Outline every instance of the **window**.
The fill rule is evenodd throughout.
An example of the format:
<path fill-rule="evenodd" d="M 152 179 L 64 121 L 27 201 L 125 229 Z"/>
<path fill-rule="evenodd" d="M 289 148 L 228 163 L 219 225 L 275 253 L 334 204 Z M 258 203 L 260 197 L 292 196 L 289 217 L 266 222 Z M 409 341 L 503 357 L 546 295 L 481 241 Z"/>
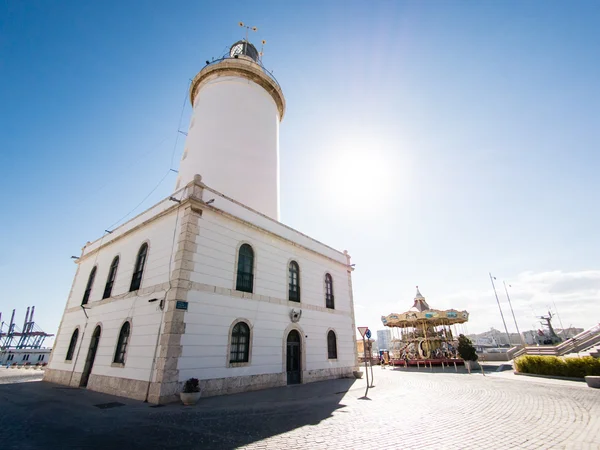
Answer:
<path fill-rule="evenodd" d="M 125 322 L 122 327 L 118 339 L 117 346 L 114 358 L 114 363 L 125 364 L 125 357 L 129 338 L 130 334 L 130 322 Z"/>
<path fill-rule="evenodd" d="M 251 293 L 253 292 L 253 275 L 254 253 L 252 247 L 248 244 L 244 244 L 239 248 L 238 260 L 237 275 L 236 290 Z"/>
<path fill-rule="evenodd" d="M 102 299 L 108 298 L 111 296 L 112 290 L 116 276 L 117 271 L 119 262 L 119 258 L 117 255 L 113 260 L 111 264 L 108 277 L 106 283 Z"/>
<path fill-rule="evenodd" d="M 334 304 L 333 285 L 333 281 L 331 276 L 328 272 L 325 276 L 326 299 L 326 308 L 334 309 Z"/>
<path fill-rule="evenodd" d="M 85 305 L 88 303 L 93 284 L 95 278 L 97 267 L 95 266 L 90 273 L 86 287 L 82 301 L 81 305 Z"/>
<path fill-rule="evenodd" d="M 327 339 L 328 359 L 337 359 L 337 341 L 335 333 L 332 329 L 328 332 Z"/>
<path fill-rule="evenodd" d="M 243 322 L 238 322 L 232 329 L 230 353 L 230 363 L 240 363 L 249 361 L 249 344 L 250 330 L 248 325 Z"/>
<path fill-rule="evenodd" d="M 42 361 L 44 360 L 44 356 L 46 355 L 38 355 L 38 361 Z"/>
<path fill-rule="evenodd" d="M 66 356 L 66 361 L 70 361 L 72 360 L 76 345 L 78 338 L 78 333 L 79 333 L 78 329 L 75 329 L 72 335 L 68 349 Z"/>
<path fill-rule="evenodd" d="M 130 287 L 130 292 L 138 290 L 140 288 L 144 267 L 147 256 L 148 246 L 145 242 L 141 247 L 138 253 L 137 257 L 134 271 Z"/>
<path fill-rule="evenodd" d="M 299 266 L 296 261 L 291 261 L 289 265 L 289 300 L 291 301 L 300 302 L 300 292 L 299 275 L 300 277 L 299 270 Z"/>
<path fill-rule="evenodd" d="M 25 356 L 24 354 L 22 359 L 23 361 L 27 361 L 29 360 L 29 356 L 31 355 L 27 354 Z"/>
<path fill-rule="evenodd" d="M 7 357 L 7 361 L 12 361 L 14 358 L 14 354 L 9 354 L 8 359 Z"/>

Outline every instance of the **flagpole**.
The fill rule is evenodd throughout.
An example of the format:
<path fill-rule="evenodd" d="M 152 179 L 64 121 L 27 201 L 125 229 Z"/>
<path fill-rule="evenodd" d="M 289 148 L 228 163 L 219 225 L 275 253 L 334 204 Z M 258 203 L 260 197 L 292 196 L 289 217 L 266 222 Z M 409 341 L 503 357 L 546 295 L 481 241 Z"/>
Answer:
<path fill-rule="evenodd" d="M 510 338 L 510 337 L 504 317 L 500 304 L 499 300 L 495 286 L 491 273 L 489 273 L 491 283 L 492 283 L 493 288 L 502 319 L 507 337 L 508 338 L 508 342 L 509 348 L 512 344 Z"/>
<path fill-rule="evenodd" d="M 505 281 L 503 281 L 503 282 L 505 289 L 506 294 L 509 304 L 513 318 L 517 331 L 519 335 L 522 346 L 525 347 L 525 344 L 522 336 L 518 327 L 518 326 L 510 298 L 508 293 L 507 288 Z"/>
<path fill-rule="evenodd" d="M 553 299 L 553 304 L 555 308 L 556 313 L 558 317 L 560 325 L 561 325 L 563 332 L 563 336 L 567 335 L 566 334 L 566 330 L 565 330 L 561 319 L 559 314 L 555 303 Z"/>

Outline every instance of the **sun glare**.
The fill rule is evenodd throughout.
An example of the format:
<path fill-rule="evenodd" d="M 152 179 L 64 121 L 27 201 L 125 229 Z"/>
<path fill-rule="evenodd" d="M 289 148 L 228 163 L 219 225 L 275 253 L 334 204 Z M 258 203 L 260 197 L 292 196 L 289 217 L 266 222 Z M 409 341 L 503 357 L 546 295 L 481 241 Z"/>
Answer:
<path fill-rule="evenodd" d="M 327 172 L 322 179 L 325 180 L 325 194 L 330 201 L 340 212 L 351 213 L 368 210 L 384 205 L 389 199 L 392 193 L 394 182 L 393 175 L 398 173 L 396 159 L 391 148 L 385 145 L 378 136 L 371 138 L 363 137 L 348 138 L 334 144 L 328 158 Z"/>

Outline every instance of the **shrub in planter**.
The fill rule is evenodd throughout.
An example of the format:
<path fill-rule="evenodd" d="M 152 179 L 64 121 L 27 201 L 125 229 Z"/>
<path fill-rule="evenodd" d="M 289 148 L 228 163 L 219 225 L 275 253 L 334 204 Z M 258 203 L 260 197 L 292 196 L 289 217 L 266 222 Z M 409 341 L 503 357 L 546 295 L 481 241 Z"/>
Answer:
<path fill-rule="evenodd" d="M 45 361 L 43 364 L 42 362 L 42 367 L 46 367 L 47 365 L 47 364 Z"/>
<path fill-rule="evenodd" d="M 471 372 L 471 362 L 475 363 L 478 358 L 476 351 L 470 339 L 462 334 L 460 334 L 458 338 L 458 344 L 457 348 L 459 355 L 465 362 L 465 366 L 470 374 Z"/>
<path fill-rule="evenodd" d="M 600 375 L 600 360 L 589 356 L 580 358 L 563 358 L 552 356 L 546 356 L 527 355 L 519 357 L 515 361 L 515 368 L 517 372 L 543 375 L 582 378 L 589 376 Z"/>
<path fill-rule="evenodd" d="M 199 399 L 201 394 L 199 384 L 199 380 L 196 378 L 191 378 L 186 381 L 184 385 L 183 390 L 180 394 L 180 397 L 184 405 L 193 405 L 197 403 Z"/>
<path fill-rule="evenodd" d="M 474 347 L 470 339 L 462 334 L 460 334 L 458 338 L 458 346 L 457 350 L 461 358 L 466 361 L 478 361 L 478 356 Z"/>

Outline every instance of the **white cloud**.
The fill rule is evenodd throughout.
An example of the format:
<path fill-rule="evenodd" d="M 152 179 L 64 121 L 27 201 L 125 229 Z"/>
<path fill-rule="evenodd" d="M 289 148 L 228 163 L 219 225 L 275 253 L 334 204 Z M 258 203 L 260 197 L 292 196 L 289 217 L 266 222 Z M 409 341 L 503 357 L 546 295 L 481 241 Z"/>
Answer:
<path fill-rule="evenodd" d="M 551 271 L 547 272 L 523 272 L 513 279 L 506 281 L 514 312 L 521 332 L 534 328 L 538 330 L 541 326 L 537 316 L 546 315 L 549 309 L 554 314 L 558 313 L 553 319 L 553 325 L 557 328 L 568 327 L 572 326 L 586 329 L 600 323 L 600 270 L 587 270 L 576 272 Z M 500 330 L 504 329 L 492 287 L 489 283 L 487 288 L 465 290 L 459 291 L 433 299 L 427 298 L 431 306 L 437 309 L 455 308 L 460 310 L 467 309 L 471 315 L 467 326 L 468 332 L 477 333 L 488 330 L 492 327 Z M 357 324 L 376 324 L 373 329 L 381 329 L 380 316 L 395 312 L 402 312 L 412 306 L 412 299 L 407 299 L 400 301 L 406 308 L 398 308 L 398 302 L 378 302 L 377 306 L 366 303 L 355 297 Z M 510 333 L 516 330 L 501 278 L 497 279 L 496 288 L 506 323 Z"/>
<path fill-rule="evenodd" d="M 552 271 L 535 273 L 530 271 L 521 273 L 513 280 L 506 282 L 517 322 L 521 331 L 540 327 L 538 316 L 547 314 L 549 309 L 555 315 L 553 325 L 557 328 L 561 328 L 560 321 L 566 327 L 572 326 L 584 328 L 588 328 L 600 322 L 600 270 L 588 270 L 576 272 Z M 459 299 L 465 304 L 469 305 L 470 318 L 469 327 L 472 332 L 484 331 L 492 326 L 499 329 L 504 329 L 493 291 L 491 285 L 488 291 L 465 291 L 453 294 L 443 299 L 443 303 L 450 304 Z M 496 286 L 500 302 L 509 331 L 514 331 L 514 322 L 502 282 L 497 279 Z"/>

